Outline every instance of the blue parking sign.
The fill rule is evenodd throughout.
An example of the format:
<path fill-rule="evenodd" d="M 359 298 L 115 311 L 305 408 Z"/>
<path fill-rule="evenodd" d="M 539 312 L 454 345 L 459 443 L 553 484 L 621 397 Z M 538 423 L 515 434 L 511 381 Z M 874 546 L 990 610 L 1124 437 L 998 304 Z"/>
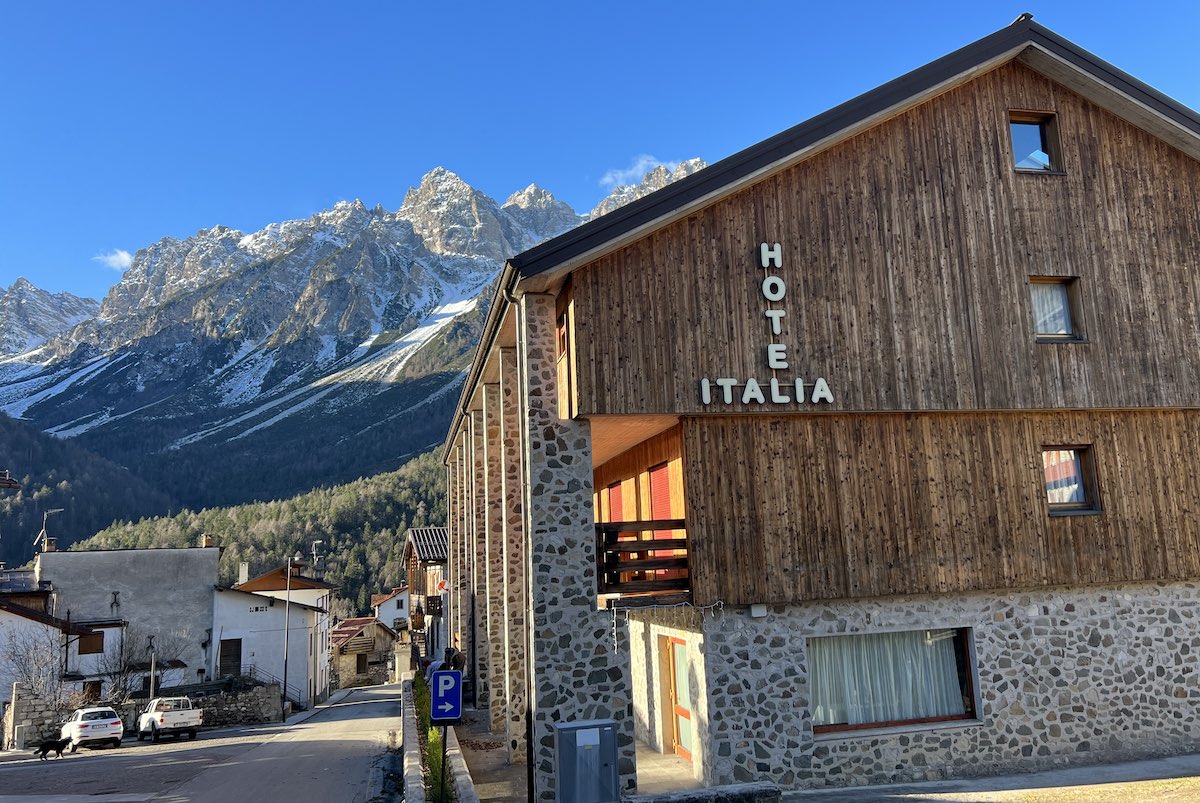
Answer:
<path fill-rule="evenodd" d="M 439 724 L 456 722 L 462 718 L 462 672 L 455 670 L 440 670 L 432 673 L 431 680 L 431 724 Z"/>

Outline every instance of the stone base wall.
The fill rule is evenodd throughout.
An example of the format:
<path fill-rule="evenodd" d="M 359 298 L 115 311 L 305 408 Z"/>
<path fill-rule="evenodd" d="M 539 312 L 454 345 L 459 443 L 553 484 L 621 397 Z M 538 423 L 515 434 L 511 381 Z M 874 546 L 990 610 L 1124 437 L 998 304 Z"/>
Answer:
<path fill-rule="evenodd" d="M 3 725 L 3 747 L 7 749 L 21 749 L 47 739 L 57 739 L 59 735 L 59 722 L 66 718 L 66 714 L 54 704 L 43 701 L 34 697 L 26 685 L 14 682 L 12 689 L 12 697 L 5 713 Z M 16 727 L 27 726 L 22 743 L 16 743 Z"/>
<path fill-rule="evenodd" d="M 236 725 L 280 722 L 281 715 L 280 691 L 277 683 L 193 700 L 193 705 L 202 709 L 204 713 L 204 724 L 206 728 Z"/>
<path fill-rule="evenodd" d="M 701 616 L 694 608 L 634 609 L 628 615 L 631 670 L 634 683 L 633 702 L 636 739 L 661 752 L 673 752 L 673 709 L 670 697 L 668 639 L 676 638 L 686 642 L 691 696 L 690 709 L 696 724 L 708 722 L 708 696 L 706 692 L 704 653 Z M 701 779 L 706 758 L 702 741 L 698 737 L 692 753 L 692 765 L 696 779 Z"/>
<path fill-rule="evenodd" d="M 1193 583 L 1144 583 L 1115 586 L 898 598 L 770 607 L 765 618 L 751 618 L 748 608 L 726 608 L 722 615 L 703 618 L 711 716 L 706 739 L 712 762 L 704 777 L 708 785 L 766 779 L 790 788 L 875 784 L 981 776 L 1177 754 L 1200 750 L 1200 675 L 1196 665 L 1200 642 L 1200 585 Z M 807 636 L 971 627 L 979 720 L 814 736 L 809 707 Z"/>

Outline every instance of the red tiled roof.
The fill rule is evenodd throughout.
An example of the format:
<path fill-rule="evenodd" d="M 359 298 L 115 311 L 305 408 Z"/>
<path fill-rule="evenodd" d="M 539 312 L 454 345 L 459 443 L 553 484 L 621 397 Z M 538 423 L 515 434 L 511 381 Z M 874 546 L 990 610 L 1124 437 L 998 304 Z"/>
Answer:
<path fill-rule="evenodd" d="M 359 617 L 341 620 L 331 633 L 331 644 L 339 646 L 357 636 L 371 624 L 375 624 L 383 628 L 395 637 L 395 632 L 385 624 L 373 617 Z"/>
<path fill-rule="evenodd" d="M 384 603 L 409 589 L 407 585 L 393 588 L 389 593 L 376 595 L 372 595 L 371 600 L 371 607 L 376 607 Z"/>

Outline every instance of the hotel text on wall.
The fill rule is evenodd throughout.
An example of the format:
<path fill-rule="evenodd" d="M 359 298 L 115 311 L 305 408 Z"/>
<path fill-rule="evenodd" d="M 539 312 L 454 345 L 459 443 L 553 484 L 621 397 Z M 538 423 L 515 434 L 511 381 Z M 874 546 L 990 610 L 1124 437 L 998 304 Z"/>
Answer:
<path fill-rule="evenodd" d="M 753 377 L 743 380 L 735 377 L 701 378 L 700 383 L 701 400 L 704 405 L 723 404 L 777 404 L 834 403 L 833 394 L 825 378 L 819 376 L 809 384 L 804 377 L 779 375 L 790 370 L 787 342 L 781 342 L 786 328 L 786 309 L 783 305 L 787 291 L 786 280 L 782 274 L 783 265 L 781 244 L 760 243 L 759 259 L 763 274 L 760 290 L 766 305 L 764 313 L 771 339 L 765 350 L 766 367 L 772 372 L 771 378 L 763 381 Z"/>

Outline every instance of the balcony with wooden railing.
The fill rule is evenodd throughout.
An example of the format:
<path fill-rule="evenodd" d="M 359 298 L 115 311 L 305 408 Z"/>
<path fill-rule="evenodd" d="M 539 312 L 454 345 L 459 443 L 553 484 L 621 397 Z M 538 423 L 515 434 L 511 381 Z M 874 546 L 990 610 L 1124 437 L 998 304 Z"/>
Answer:
<path fill-rule="evenodd" d="M 691 587 L 686 523 L 683 518 L 662 520 L 600 523 L 596 524 L 599 594 L 609 596 L 607 607 L 635 607 L 691 601 Z"/>

